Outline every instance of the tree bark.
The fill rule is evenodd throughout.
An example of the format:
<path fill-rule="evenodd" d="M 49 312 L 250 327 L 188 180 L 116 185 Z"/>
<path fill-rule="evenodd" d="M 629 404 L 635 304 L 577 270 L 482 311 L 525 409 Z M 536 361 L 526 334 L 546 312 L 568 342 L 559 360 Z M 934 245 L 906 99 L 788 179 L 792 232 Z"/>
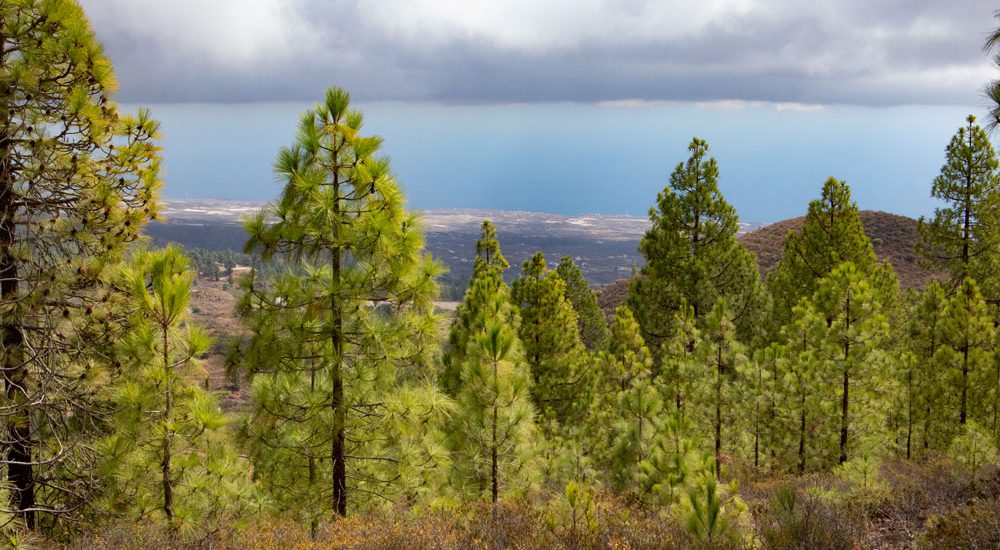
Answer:
<path fill-rule="evenodd" d="M 13 506 L 20 511 L 26 525 L 30 530 L 35 528 L 34 476 L 32 455 L 33 445 L 30 411 L 22 405 L 27 400 L 27 368 L 24 358 L 25 335 L 19 316 L 5 307 L 4 318 L 0 320 L 0 348 L 5 397 L 10 404 L 22 404 L 8 416 L 8 447 L 6 451 L 8 481 L 13 489 L 11 497 Z M 13 99 L 9 84 L 3 84 L 0 88 L 0 304 L 15 304 L 20 291 L 18 263 L 15 253 L 17 218 L 17 198 L 15 190 L 15 178 L 10 141 L 11 116 L 8 109 Z M 4 59 L 0 57 L 0 64 L 5 63 Z"/>
<path fill-rule="evenodd" d="M 169 341 L 168 328 L 169 322 L 166 318 L 166 305 L 161 301 L 163 319 L 159 320 L 162 324 L 162 359 L 164 363 L 165 377 L 165 415 L 163 443 L 163 453 L 161 465 L 162 473 L 163 501 L 163 510 L 169 521 L 173 519 L 173 490 L 171 475 L 171 452 L 172 434 L 171 427 L 173 416 L 172 371 L 169 355 Z"/>
<path fill-rule="evenodd" d="M 715 420 L 715 476 L 718 480 L 721 470 L 720 462 L 721 454 L 721 426 L 722 422 L 721 411 L 721 401 L 722 397 L 721 393 L 723 372 L 722 357 L 722 346 L 720 342 L 717 357 L 716 387 Z"/>
<path fill-rule="evenodd" d="M 842 400 L 842 417 L 840 439 L 840 452 L 839 463 L 843 463 L 847 461 L 847 454 L 849 427 L 849 405 L 850 371 L 849 363 L 850 353 L 850 341 L 849 337 L 851 314 L 851 297 L 848 291 L 845 307 L 845 334 L 843 347 L 844 357 L 843 377 Z"/>
<path fill-rule="evenodd" d="M 344 352 L 343 317 L 341 301 L 335 290 L 331 298 L 331 309 L 333 328 L 331 336 L 334 358 L 332 369 L 332 389 L 331 404 L 334 422 L 334 435 L 331 446 L 333 497 L 333 508 L 341 516 L 347 516 L 346 457 L 346 404 L 344 396 L 343 360 Z M 334 240 L 338 239 L 341 210 L 339 190 L 340 186 L 339 173 L 335 167 L 333 184 Z M 342 259 L 339 242 L 335 242 L 332 252 L 333 289 L 339 289 L 341 282 Z M 338 162 L 335 153 L 334 163 Z"/>

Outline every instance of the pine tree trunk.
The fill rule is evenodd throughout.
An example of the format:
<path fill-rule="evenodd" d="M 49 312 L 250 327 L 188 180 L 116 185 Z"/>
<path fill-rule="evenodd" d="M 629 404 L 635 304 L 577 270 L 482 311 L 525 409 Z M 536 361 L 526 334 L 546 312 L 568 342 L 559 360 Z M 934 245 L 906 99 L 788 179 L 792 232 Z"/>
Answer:
<path fill-rule="evenodd" d="M 492 503 L 498 502 L 499 491 L 498 456 L 498 437 L 497 433 L 498 411 L 498 395 L 494 395 L 492 411 L 491 455 L 491 483 Z M 498 370 L 496 358 L 493 359 L 493 387 L 497 389 Z"/>
<path fill-rule="evenodd" d="M 913 373 L 911 368 L 908 372 L 908 395 L 907 418 L 906 452 L 906 458 L 910 460 L 911 456 L 912 426 L 913 426 Z"/>
<path fill-rule="evenodd" d="M 799 472 L 804 474 L 806 464 L 805 447 L 807 423 L 806 421 L 805 394 L 803 391 L 800 395 L 800 423 L 799 446 L 798 452 L 799 458 Z"/>
<path fill-rule="evenodd" d="M 759 467 L 759 450 L 760 428 L 759 405 L 755 407 L 755 416 L 754 439 L 754 464 L 755 468 Z"/>
<path fill-rule="evenodd" d="M 33 446 L 30 411 L 22 405 L 27 400 L 27 368 L 24 362 L 24 333 L 19 319 L 15 315 L 0 320 L 0 349 L 3 353 L 2 360 L 4 391 L 8 404 L 21 404 L 9 413 L 6 423 L 9 427 L 7 435 L 8 445 L 6 456 L 9 483 L 13 490 L 11 497 L 13 507 L 21 512 L 26 525 L 30 530 L 35 528 L 34 477 L 32 455 Z M 7 108 L 12 100 L 10 87 L 5 83 L 0 90 L 0 168 L 0 303 L 9 304 L 16 303 L 20 289 L 17 259 L 12 249 L 16 239 L 16 226 L 17 208 L 9 137 L 11 118 Z"/>
<path fill-rule="evenodd" d="M 842 393 L 842 412 L 840 442 L 840 452 L 839 463 L 843 464 L 847 459 L 848 434 L 849 426 L 849 400 L 850 378 L 849 357 L 850 359 L 850 343 L 849 336 L 850 332 L 851 298 L 850 294 L 848 293 L 845 306 L 845 340 L 843 345 L 844 357 L 843 382 Z"/>
<path fill-rule="evenodd" d="M 847 452 L 849 425 L 848 421 L 849 397 L 849 369 L 845 366 L 843 373 L 842 402 L 842 417 L 840 435 L 840 452 L 839 463 L 843 463 L 847 461 Z"/>
<path fill-rule="evenodd" d="M 308 476 L 310 489 L 315 487 L 317 479 L 316 458 L 312 455 L 313 451 L 311 448 L 309 452 L 310 454 L 308 460 Z M 310 518 L 310 539 L 314 541 L 317 539 L 318 521 L 314 514 Z"/>
<path fill-rule="evenodd" d="M 168 322 L 166 318 L 166 305 L 161 301 L 163 319 L 160 319 L 162 331 L 162 357 L 165 374 L 165 402 L 163 448 L 163 453 L 161 465 L 162 473 L 163 501 L 163 510 L 169 521 L 173 519 L 173 489 L 171 475 L 171 455 L 173 408 L 172 377 L 172 367 L 169 356 Z"/>
<path fill-rule="evenodd" d="M 337 294 L 341 283 L 342 260 L 339 242 L 332 251 L 332 272 L 334 293 L 331 298 L 331 311 L 333 326 L 331 341 L 333 352 L 331 405 L 335 431 L 331 446 L 333 497 L 333 509 L 341 516 L 347 516 L 346 457 L 346 406 L 344 394 L 343 364 L 344 355 L 343 314 L 340 298 Z M 334 240 L 338 238 L 341 209 L 339 191 L 340 184 L 338 171 L 334 170 L 333 192 L 334 196 Z"/>
<path fill-rule="evenodd" d="M 962 378 L 961 385 L 960 412 L 960 425 L 964 426 L 967 422 L 967 399 L 968 381 L 969 347 L 967 343 L 963 351 Z"/>
<path fill-rule="evenodd" d="M 722 383 L 722 347 L 720 343 L 717 358 L 717 369 L 715 415 L 715 478 L 719 479 L 721 468 L 720 464 L 721 452 L 721 426 L 722 422 L 721 407 L 721 401 L 722 397 L 721 393 Z"/>
<path fill-rule="evenodd" d="M 975 166 L 967 166 L 965 182 L 965 191 L 963 209 L 964 218 L 963 225 L 962 248 L 962 268 L 959 283 L 963 282 L 968 275 L 968 269 L 970 258 L 970 238 L 972 199 L 972 174 Z M 971 152 L 973 145 L 973 123 L 970 121 L 967 135 L 968 139 L 968 146 Z"/>

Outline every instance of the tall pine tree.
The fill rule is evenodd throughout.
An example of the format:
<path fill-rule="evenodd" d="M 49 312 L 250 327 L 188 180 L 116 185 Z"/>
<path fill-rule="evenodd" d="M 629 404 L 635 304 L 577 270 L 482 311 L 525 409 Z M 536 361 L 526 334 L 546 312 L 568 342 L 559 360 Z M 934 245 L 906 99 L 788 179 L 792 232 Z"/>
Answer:
<path fill-rule="evenodd" d="M 127 333 L 118 344 L 118 352 L 124 373 L 121 381 L 111 388 L 116 406 L 115 430 L 99 448 L 107 461 L 102 473 L 107 480 L 106 499 L 109 512 L 132 520 L 159 516 L 170 532 L 188 539 L 220 528 L 258 505 L 249 476 L 250 465 L 238 456 L 232 444 L 227 419 L 213 396 L 196 384 L 206 375 L 197 358 L 208 350 L 210 340 L 204 329 L 187 321 L 193 274 L 188 268 L 186 257 L 173 245 L 162 251 L 138 253 L 121 275 L 121 281 L 137 305 Z"/>
<path fill-rule="evenodd" d="M 912 407 L 911 420 L 913 425 L 908 427 L 907 444 L 907 457 L 912 456 L 918 448 L 924 451 L 943 451 L 951 440 L 945 436 L 953 431 L 950 427 L 954 422 L 949 420 L 949 382 L 947 356 L 938 352 L 942 345 L 942 335 L 948 302 L 944 289 L 937 281 L 932 281 L 923 291 L 911 309 L 909 346 L 914 356 L 914 363 L 905 371 L 908 394 L 908 407 Z M 915 441 L 916 437 L 911 431 L 919 431 L 919 443 Z"/>
<path fill-rule="evenodd" d="M 991 301 L 998 299 L 995 274 L 1000 253 L 1000 177 L 996 153 L 986 132 L 975 123 L 975 117 L 971 115 L 967 118 L 967 126 L 960 128 L 946 148 L 946 162 L 933 182 L 931 196 L 946 203 L 936 209 L 932 220 L 921 217 L 918 227 L 922 240 L 916 248 L 933 268 L 947 271 L 951 276 L 950 290 L 956 288 L 968 277 L 975 279 Z"/>
<path fill-rule="evenodd" d="M 448 395 L 455 396 L 460 388 L 465 355 L 469 340 L 473 335 L 481 331 L 489 319 L 480 306 L 487 302 L 481 294 L 498 291 L 484 286 L 472 292 L 478 281 L 488 279 L 490 287 L 506 286 L 501 276 L 509 266 L 501 251 L 495 227 L 489 220 L 483 220 L 481 227 L 481 234 L 475 245 L 474 269 L 469 292 L 464 296 L 463 303 L 458 306 L 455 319 L 450 328 L 447 347 L 443 357 L 443 368 L 439 378 L 440 386 Z"/>
<path fill-rule="evenodd" d="M 747 359 L 743 352 L 743 346 L 737 341 L 731 315 L 724 300 L 719 300 L 706 317 L 697 353 L 699 363 L 702 367 L 701 371 L 691 372 L 691 418 L 696 430 L 709 441 L 714 452 L 716 478 L 720 477 L 724 449 L 728 449 L 728 454 L 732 454 L 731 446 L 741 427 L 737 422 L 738 394 L 738 376 Z"/>
<path fill-rule="evenodd" d="M 760 302 L 758 267 L 754 257 L 735 237 L 739 229 L 738 218 L 733 207 L 725 201 L 718 187 L 719 170 L 715 159 L 708 157 L 708 143 L 695 137 L 688 148 L 692 155 L 686 162 L 678 164 L 671 176 L 669 185 L 658 194 L 656 206 L 649 210 L 652 226 L 643 237 L 639 249 L 647 261 L 630 285 L 629 304 L 640 324 L 645 340 L 656 351 L 673 333 L 674 315 L 685 301 L 693 309 L 695 319 L 702 319 L 720 298 L 725 298 L 742 334 L 749 335 L 755 330 L 754 313 Z"/>
<path fill-rule="evenodd" d="M 4 418 L 0 463 L 11 489 L 12 505 L 28 528 L 36 527 L 36 514 L 43 514 L 49 530 L 56 517 L 80 509 L 98 482 L 82 470 L 96 461 L 90 441 L 103 435 L 97 424 L 86 420 L 101 411 L 93 399 L 95 377 L 86 368 L 106 364 L 117 324 L 112 312 L 102 313 L 109 295 L 107 266 L 117 263 L 126 244 L 136 239 L 145 220 L 156 214 L 159 160 L 155 140 L 159 125 L 144 111 L 133 117 L 120 112 L 112 98 L 116 85 L 111 66 L 78 3 L 71 0 L 17 0 L 0 2 L 0 364 Z"/>
<path fill-rule="evenodd" d="M 828 276 L 821 279 L 813 299 L 819 312 L 826 320 L 820 345 L 826 379 L 837 395 L 838 407 L 838 460 L 841 464 L 863 451 L 883 437 L 889 405 L 889 396 L 893 395 L 892 378 L 884 348 L 888 327 L 877 292 L 860 271 L 849 261 L 835 268 Z"/>
<path fill-rule="evenodd" d="M 276 174 L 286 182 L 280 199 L 245 224 L 250 237 L 244 249 L 267 258 L 279 257 L 302 267 L 263 281 L 249 276 L 240 310 L 251 335 L 247 361 L 253 384 L 254 408 L 247 429 L 258 460 L 274 491 L 295 493 L 287 502 L 325 500 L 328 507 L 341 515 L 347 514 L 350 490 L 357 489 L 356 505 L 370 502 L 373 494 L 392 498 L 416 473 L 401 471 L 384 472 L 386 467 L 408 464 L 398 456 L 412 449 L 387 446 L 382 420 L 397 392 L 412 384 L 427 393 L 426 403 L 440 403 L 430 378 L 439 320 L 432 311 L 440 266 L 423 254 L 423 238 L 418 219 L 405 211 L 403 196 L 385 158 L 377 155 L 381 138 L 361 135 L 362 114 L 349 108 L 349 93 L 336 87 L 328 91 L 324 101 L 302 115 L 294 146 L 282 149 L 275 165 Z M 437 411 L 423 409 L 410 412 L 438 418 Z"/>
<path fill-rule="evenodd" d="M 971 279 L 965 279 L 950 299 L 943 319 L 939 326 L 942 347 L 937 350 L 942 365 L 947 365 L 949 374 L 952 408 L 947 414 L 963 428 L 972 417 L 982 420 L 985 405 L 983 391 L 990 387 L 982 382 L 992 370 L 995 331 L 993 322 L 977 283 Z"/>
<path fill-rule="evenodd" d="M 776 330 L 790 320 L 793 307 L 803 298 L 811 298 L 819 285 L 819 281 L 844 262 L 851 262 L 862 275 L 870 278 L 876 289 L 884 292 L 887 302 L 893 299 L 896 280 L 890 263 L 879 264 L 871 243 L 864 231 L 858 209 L 852 200 L 849 185 L 832 177 L 823 184 L 821 197 L 810 202 L 802 230 L 790 232 L 785 241 L 783 254 L 774 271 L 767 280 L 773 299 L 771 322 Z"/>

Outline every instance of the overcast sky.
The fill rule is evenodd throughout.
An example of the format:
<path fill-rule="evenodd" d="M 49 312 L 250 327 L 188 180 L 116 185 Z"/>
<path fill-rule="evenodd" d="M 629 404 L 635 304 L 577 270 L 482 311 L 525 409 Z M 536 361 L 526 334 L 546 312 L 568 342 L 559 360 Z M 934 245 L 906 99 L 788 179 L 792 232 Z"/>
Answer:
<path fill-rule="evenodd" d="M 995 2 L 984 0 L 220 0 L 80 0 L 114 63 L 121 86 L 120 100 L 132 103 L 284 101 L 314 100 L 330 84 L 345 86 L 360 100 L 427 100 L 449 102 L 515 102 L 578 101 L 587 102 L 744 100 L 796 104 L 847 104 L 877 106 L 908 104 L 983 105 L 979 90 L 994 73 L 981 46 L 994 21 Z"/>

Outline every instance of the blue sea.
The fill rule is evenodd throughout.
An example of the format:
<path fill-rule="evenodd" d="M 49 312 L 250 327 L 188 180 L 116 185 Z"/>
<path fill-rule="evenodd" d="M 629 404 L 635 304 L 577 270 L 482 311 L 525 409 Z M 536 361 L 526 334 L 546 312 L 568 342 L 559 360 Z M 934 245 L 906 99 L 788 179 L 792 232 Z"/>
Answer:
<path fill-rule="evenodd" d="M 917 216 L 931 213 L 935 204 L 929 196 L 931 183 L 943 163 L 945 146 L 969 113 L 982 114 L 983 106 L 811 107 L 737 103 L 705 104 L 678 103 L 644 104 L 580 104 L 576 103 L 459 105 L 430 103 L 372 103 L 355 105 L 366 114 L 365 131 L 385 138 L 384 148 L 413 208 L 484 208 L 574 214 L 588 213 L 645 215 L 676 165 L 687 158 L 687 146 L 694 135 L 706 139 L 719 163 L 721 190 L 746 222 L 768 222 L 802 214 L 829 175 L 848 181 L 860 207 Z M 162 104 L 149 106 L 162 124 L 166 198 L 216 198 L 238 200 L 271 200 L 281 189 L 270 168 L 280 146 L 292 143 L 298 117 L 308 103 L 257 103 L 253 104 Z"/>

